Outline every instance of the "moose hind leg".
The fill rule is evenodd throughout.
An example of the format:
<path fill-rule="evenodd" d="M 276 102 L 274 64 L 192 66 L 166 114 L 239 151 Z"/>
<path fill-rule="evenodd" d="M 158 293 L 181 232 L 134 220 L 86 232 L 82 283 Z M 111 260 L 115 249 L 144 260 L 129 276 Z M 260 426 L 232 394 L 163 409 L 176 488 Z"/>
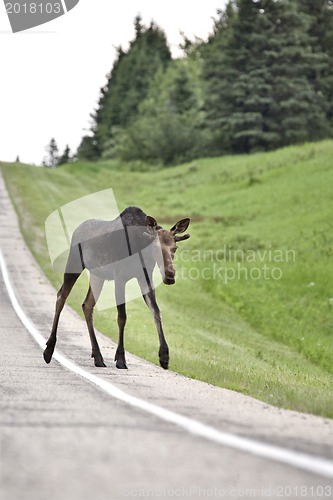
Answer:
<path fill-rule="evenodd" d="M 64 279 L 63 284 L 57 294 L 57 298 L 55 312 L 51 334 L 46 344 L 47 346 L 43 354 L 44 359 L 46 363 L 50 363 L 55 348 L 57 337 L 57 331 L 59 320 L 60 315 L 63 308 L 65 304 L 67 298 L 80 274 L 64 273 Z"/>
<path fill-rule="evenodd" d="M 90 284 L 87 295 L 82 305 L 82 309 L 84 313 L 89 333 L 92 348 L 92 352 L 91 357 L 94 358 L 94 363 L 96 367 L 106 367 L 100 350 L 94 329 L 93 322 L 93 310 L 96 303 L 98 299 L 102 289 L 104 281 L 98 278 L 91 277 Z"/>
<path fill-rule="evenodd" d="M 117 307 L 118 315 L 117 320 L 119 332 L 119 338 L 118 345 L 115 356 L 116 366 L 119 369 L 127 369 L 124 346 L 124 331 L 126 323 L 127 318 L 126 314 L 125 295 L 125 283 L 119 280 L 115 281 L 115 295 Z"/>

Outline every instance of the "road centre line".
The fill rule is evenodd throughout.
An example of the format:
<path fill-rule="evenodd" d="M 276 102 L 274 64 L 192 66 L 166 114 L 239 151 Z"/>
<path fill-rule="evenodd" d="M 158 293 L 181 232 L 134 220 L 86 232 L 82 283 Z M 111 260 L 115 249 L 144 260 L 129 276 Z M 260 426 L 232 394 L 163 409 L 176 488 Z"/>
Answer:
<path fill-rule="evenodd" d="M 233 449 L 245 452 L 250 454 L 311 472 L 329 478 L 333 478 L 333 461 L 272 445 L 218 430 L 213 427 L 159 406 L 129 394 L 110 383 L 84 370 L 55 350 L 53 357 L 64 367 L 94 384 L 110 396 L 152 415 L 180 427 L 189 433 Z M 0 248 L 0 264 L 1 272 L 13 309 L 26 329 L 41 348 L 45 348 L 46 341 L 39 331 L 21 307 L 12 285 L 5 260 Z"/>

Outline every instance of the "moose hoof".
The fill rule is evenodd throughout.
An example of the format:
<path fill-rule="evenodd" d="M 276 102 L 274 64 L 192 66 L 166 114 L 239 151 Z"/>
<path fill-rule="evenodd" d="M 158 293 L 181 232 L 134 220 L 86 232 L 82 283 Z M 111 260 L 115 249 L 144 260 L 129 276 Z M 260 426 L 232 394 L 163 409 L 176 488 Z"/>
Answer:
<path fill-rule="evenodd" d="M 52 358 L 53 352 L 53 350 L 51 350 L 48 348 L 46 348 L 43 353 L 43 357 L 45 362 L 48 364 L 49 364 Z"/>
<path fill-rule="evenodd" d="M 96 367 L 106 367 L 106 363 L 105 365 L 103 358 L 99 358 L 101 359 L 95 359 L 94 363 Z"/>
<path fill-rule="evenodd" d="M 167 370 L 168 369 L 169 361 L 169 351 L 167 346 L 163 347 L 161 347 L 159 351 L 159 359 L 160 365 L 163 369 Z"/>
<path fill-rule="evenodd" d="M 167 370 L 168 368 L 169 362 L 168 360 L 164 360 L 160 359 L 160 365 L 163 369 Z"/>
<path fill-rule="evenodd" d="M 95 361 L 95 367 L 106 367 L 106 364 L 102 361 Z"/>
<path fill-rule="evenodd" d="M 116 363 L 116 368 L 121 369 L 127 369 L 126 361 L 125 357 L 125 353 L 123 350 L 119 350 L 117 349 L 114 360 Z"/>
<path fill-rule="evenodd" d="M 125 361 L 123 360 L 117 360 L 116 363 L 116 368 L 119 369 L 127 369 L 127 366 Z"/>

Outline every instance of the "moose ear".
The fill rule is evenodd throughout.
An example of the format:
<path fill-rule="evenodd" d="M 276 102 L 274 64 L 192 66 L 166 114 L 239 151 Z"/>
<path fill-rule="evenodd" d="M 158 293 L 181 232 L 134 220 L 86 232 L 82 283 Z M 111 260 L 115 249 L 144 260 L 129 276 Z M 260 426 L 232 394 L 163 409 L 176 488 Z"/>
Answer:
<path fill-rule="evenodd" d="M 146 223 L 148 231 L 150 234 L 154 234 L 154 230 L 157 228 L 157 224 L 156 220 L 152 217 L 148 215 L 146 217 Z"/>
<path fill-rule="evenodd" d="M 177 242 L 183 241 L 185 240 L 189 238 L 190 238 L 190 234 L 186 234 L 182 236 L 175 236 L 174 238 L 176 243 Z"/>
<path fill-rule="evenodd" d="M 157 224 L 156 220 L 152 217 L 148 215 L 146 217 L 146 222 L 147 226 L 152 228 L 156 228 Z"/>
<path fill-rule="evenodd" d="M 184 218 L 176 223 L 170 230 L 173 234 L 177 234 L 182 233 L 187 229 L 190 223 L 190 218 Z"/>

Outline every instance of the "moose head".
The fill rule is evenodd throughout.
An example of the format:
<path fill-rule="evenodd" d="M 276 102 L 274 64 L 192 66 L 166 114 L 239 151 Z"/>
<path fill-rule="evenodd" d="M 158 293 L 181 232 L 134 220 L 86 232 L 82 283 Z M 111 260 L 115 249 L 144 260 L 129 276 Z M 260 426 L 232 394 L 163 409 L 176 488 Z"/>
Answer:
<path fill-rule="evenodd" d="M 144 234 L 154 240 L 155 254 L 154 256 L 163 278 L 163 282 L 168 285 L 171 285 L 175 283 L 175 276 L 176 272 L 173 263 L 174 256 L 177 249 L 177 243 L 185 240 L 189 238 L 191 234 L 185 234 L 181 236 L 178 236 L 186 231 L 190 223 L 190 218 L 184 218 L 179 221 L 169 230 L 164 229 L 158 225 L 155 219 L 147 215 L 146 220 L 148 232 Z"/>

